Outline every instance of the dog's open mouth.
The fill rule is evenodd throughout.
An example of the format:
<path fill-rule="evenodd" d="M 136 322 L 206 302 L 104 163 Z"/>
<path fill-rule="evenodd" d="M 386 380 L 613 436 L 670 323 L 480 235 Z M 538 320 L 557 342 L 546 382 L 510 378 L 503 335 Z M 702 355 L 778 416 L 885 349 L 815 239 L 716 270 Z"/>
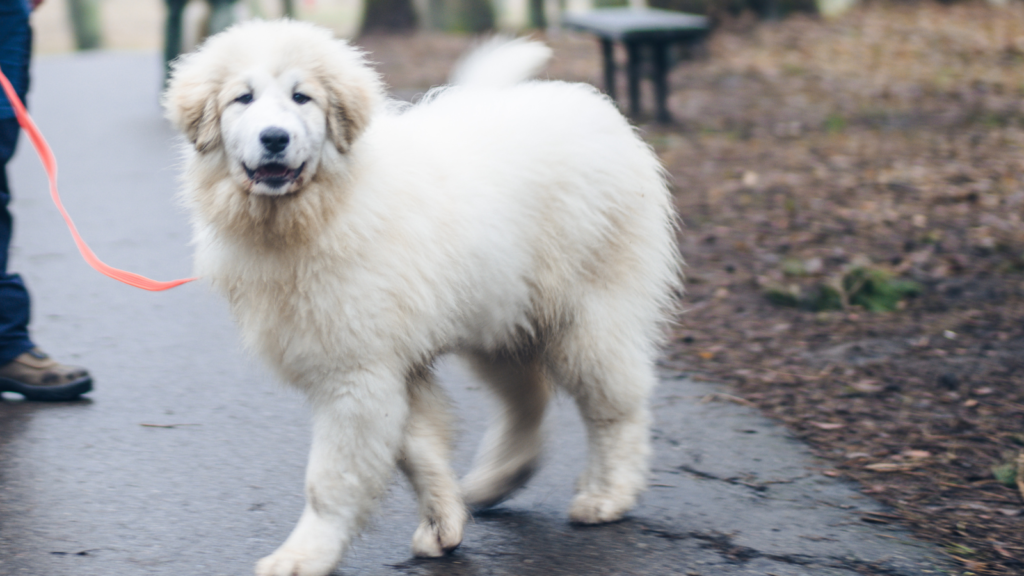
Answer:
<path fill-rule="evenodd" d="M 250 180 L 257 184 L 264 184 L 272 188 L 280 188 L 295 181 L 300 175 L 305 167 L 305 163 L 293 169 L 283 164 L 277 163 L 267 163 L 252 169 L 247 166 L 243 165 Z"/>

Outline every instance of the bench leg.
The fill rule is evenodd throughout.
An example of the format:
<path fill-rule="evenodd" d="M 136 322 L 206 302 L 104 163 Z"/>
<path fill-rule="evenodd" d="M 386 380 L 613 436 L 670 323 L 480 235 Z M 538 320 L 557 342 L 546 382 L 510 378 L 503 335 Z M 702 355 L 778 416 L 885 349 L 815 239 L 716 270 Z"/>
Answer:
<path fill-rule="evenodd" d="M 612 100 L 616 100 L 616 67 L 614 59 L 614 50 L 613 42 L 604 38 L 600 38 L 601 49 L 603 57 L 604 71 L 604 80 L 606 93 Z"/>
<path fill-rule="evenodd" d="M 655 90 L 655 96 L 657 108 L 657 122 L 665 124 L 671 123 L 672 119 L 667 107 L 668 89 L 668 67 L 669 52 L 671 44 L 667 43 L 656 43 L 651 46 L 653 53 L 653 78 Z"/>
<path fill-rule="evenodd" d="M 628 82 L 630 113 L 634 118 L 639 116 L 641 108 L 640 103 L 640 88 L 639 84 L 640 80 L 642 61 L 642 47 L 639 43 L 633 42 L 627 42 L 626 46 L 628 57 Z"/>

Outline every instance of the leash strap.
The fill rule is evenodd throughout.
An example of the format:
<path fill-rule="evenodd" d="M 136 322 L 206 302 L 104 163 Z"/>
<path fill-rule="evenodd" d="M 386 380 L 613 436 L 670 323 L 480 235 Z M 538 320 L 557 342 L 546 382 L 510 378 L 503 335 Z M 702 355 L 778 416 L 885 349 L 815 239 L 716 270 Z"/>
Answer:
<path fill-rule="evenodd" d="M 89 265 L 106 276 L 135 287 L 151 291 L 163 291 L 195 280 L 198 278 L 189 278 L 163 282 L 150 279 L 141 275 L 111 267 L 100 260 L 83 240 L 61 201 L 57 186 L 57 163 L 54 155 L 39 129 L 31 118 L 7 77 L 0 71 L 0 83 L 15 113 L 18 122 L 28 136 L 40 159 L 47 174 L 51 197 L 64 219 L 82 256 Z"/>

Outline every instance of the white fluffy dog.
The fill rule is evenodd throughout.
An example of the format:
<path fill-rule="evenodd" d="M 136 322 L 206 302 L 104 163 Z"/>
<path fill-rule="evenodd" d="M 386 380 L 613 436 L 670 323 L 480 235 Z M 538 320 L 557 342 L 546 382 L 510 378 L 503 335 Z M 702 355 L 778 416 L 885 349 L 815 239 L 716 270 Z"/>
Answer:
<path fill-rule="evenodd" d="M 411 543 L 416 556 L 437 557 L 460 544 L 469 506 L 493 505 L 527 481 L 541 451 L 540 422 L 555 385 L 576 399 L 589 433 L 589 459 L 569 511 L 572 521 L 589 524 L 619 520 L 645 486 L 649 442 L 647 398 L 656 381 L 653 363 L 679 280 L 673 206 L 657 159 L 608 100 L 588 85 L 526 81 L 551 55 L 544 45 L 524 41 L 492 42 L 461 65 L 455 86 L 433 92 L 414 107 L 385 102 L 380 80 L 358 50 L 311 25 L 288 21 L 244 23 L 208 40 L 200 50 L 177 61 L 165 100 L 168 116 L 189 140 L 185 195 L 194 214 L 197 271 L 228 298 L 246 344 L 266 360 L 285 381 L 308 394 L 314 421 L 304 512 L 289 539 L 255 568 L 259 576 L 326 575 L 339 561 L 399 465 L 418 495 L 421 520 Z M 449 464 L 449 419 L 445 395 L 432 376 L 433 359 L 449 351 L 467 357 L 505 406 L 484 437 L 473 471 L 459 484 Z"/>

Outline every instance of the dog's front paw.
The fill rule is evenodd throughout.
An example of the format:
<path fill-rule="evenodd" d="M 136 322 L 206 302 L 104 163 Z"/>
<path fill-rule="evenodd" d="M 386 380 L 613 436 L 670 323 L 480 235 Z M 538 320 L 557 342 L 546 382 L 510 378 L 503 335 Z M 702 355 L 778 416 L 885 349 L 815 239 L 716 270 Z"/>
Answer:
<path fill-rule="evenodd" d="M 600 524 L 620 520 L 623 516 L 635 503 L 636 498 L 630 494 L 622 494 L 618 495 L 597 493 L 584 493 L 576 496 L 570 506 L 569 515 L 572 522 L 582 524 Z"/>
<path fill-rule="evenodd" d="M 440 557 L 453 550 L 460 545 L 463 537 L 463 531 L 467 516 L 465 509 L 460 507 L 445 519 L 437 518 L 426 519 L 422 521 L 413 536 L 412 549 L 415 556 L 422 558 L 435 558 Z"/>
<path fill-rule="evenodd" d="M 311 550 L 300 550 L 282 547 L 269 556 L 262 559 L 257 563 L 255 572 L 257 576 L 327 576 L 334 568 L 338 559 L 335 554 L 318 554 Z"/>

